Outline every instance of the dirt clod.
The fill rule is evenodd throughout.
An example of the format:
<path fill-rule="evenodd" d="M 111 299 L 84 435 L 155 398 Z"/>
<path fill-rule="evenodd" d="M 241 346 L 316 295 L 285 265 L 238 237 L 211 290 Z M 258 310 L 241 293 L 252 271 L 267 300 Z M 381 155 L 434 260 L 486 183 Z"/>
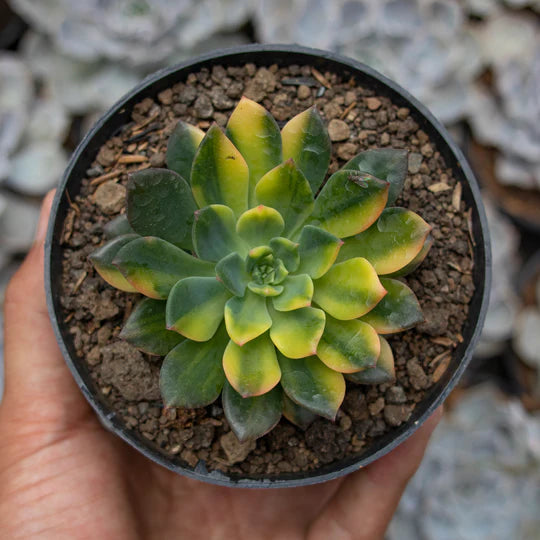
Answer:
<path fill-rule="evenodd" d="M 102 184 L 98 187 L 94 195 L 95 202 L 102 212 L 106 214 L 114 214 L 119 212 L 123 207 L 125 203 L 126 190 L 124 186 L 113 181 L 109 181 Z"/>
<path fill-rule="evenodd" d="M 342 120 L 336 119 L 332 119 L 328 125 L 328 131 L 331 141 L 335 142 L 347 140 L 350 135 L 350 129 L 348 125 Z"/>
<path fill-rule="evenodd" d="M 124 398 L 131 401 L 142 400 L 151 400 L 160 398 L 157 370 L 144 361 L 143 355 L 125 342 L 119 341 L 101 348 L 101 353 L 103 357 L 100 372 L 101 377 L 104 382 L 114 386 Z"/>
<path fill-rule="evenodd" d="M 244 461 L 247 456 L 254 450 L 256 446 L 255 441 L 240 442 L 234 433 L 231 431 L 221 436 L 220 440 L 220 444 L 230 465 Z"/>

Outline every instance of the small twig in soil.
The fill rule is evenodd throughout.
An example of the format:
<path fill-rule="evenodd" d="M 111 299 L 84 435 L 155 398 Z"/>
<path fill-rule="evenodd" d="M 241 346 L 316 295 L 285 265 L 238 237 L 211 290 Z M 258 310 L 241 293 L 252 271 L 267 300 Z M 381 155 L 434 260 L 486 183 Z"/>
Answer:
<path fill-rule="evenodd" d="M 146 129 L 138 133 L 134 133 L 130 138 L 126 140 L 126 143 L 129 143 L 136 142 L 142 139 L 147 135 L 159 129 L 159 125 L 157 123 L 150 126 Z"/>
<path fill-rule="evenodd" d="M 435 383 L 440 379 L 448 367 L 451 359 L 451 355 L 449 351 L 445 352 L 442 357 L 440 354 L 437 358 L 439 358 L 439 364 L 434 371 L 432 375 L 432 379 Z"/>
<path fill-rule="evenodd" d="M 67 188 L 65 191 L 66 197 L 68 201 L 69 206 L 72 208 L 77 215 L 78 216 L 80 216 L 80 209 L 78 205 L 72 201 L 68 191 L 67 192 Z"/>
<path fill-rule="evenodd" d="M 451 347 L 456 347 L 456 343 L 454 341 L 447 337 L 434 337 L 430 339 L 432 343 L 448 347 L 453 346 Z"/>
<path fill-rule="evenodd" d="M 328 81 L 318 70 L 313 67 L 311 69 L 312 74 L 318 82 L 328 89 L 331 89 L 332 87 L 330 83 Z"/>
<path fill-rule="evenodd" d="M 450 267 L 460 273 L 466 275 L 471 275 L 471 272 L 467 270 L 462 269 L 458 264 L 452 261 L 448 261 L 447 264 Z"/>
<path fill-rule="evenodd" d="M 71 237 L 73 231 L 74 221 L 76 213 L 74 209 L 67 214 L 66 219 L 64 223 L 63 236 L 62 234 L 63 243 L 67 243 Z"/>
<path fill-rule="evenodd" d="M 82 274 L 79 278 L 75 284 L 72 291 L 72 294 L 75 294 L 79 289 L 83 282 L 86 278 L 87 276 L 87 272 L 85 271 L 84 270 Z"/>
<path fill-rule="evenodd" d="M 476 244 L 473 233 L 472 211 L 472 208 L 469 208 L 466 213 L 467 219 L 467 223 L 469 235 L 471 242 L 475 248 Z"/>
<path fill-rule="evenodd" d="M 94 186 L 115 178 L 124 172 L 124 170 L 122 169 L 118 169 L 102 175 L 91 180 L 89 184 L 90 186 Z"/>
<path fill-rule="evenodd" d="M 132 135 L 133 135 L 138 131 L 148 125 L 159 116 L 160 112 L 161 111 L 158 111 L 139 124 L 135 125 L 132 129 Z"/>
<path fill-rule="evenodd" d="M 454 189 L 452 197 L 452 204 L 453 208 L 457 211 L 459 211 L 461 206 L 462 188 L 462 184 L 458 181 Z"/>
<path fill-rule="evenodd" d="M 354 100 L 343 112 L 340 117 L 341 120 L 345 119 L 347 116 L 354 108 L 357 104 L 356 100 L 355 102 Z"/>
<path fill-rule="evenodd" d="M 135 155 L 123 154 L 118 160 L 118 164 L 125 164 L 142 163 L 148 161 L 148 157 L 147 157 L 143 155 Z"/>
<path fill-rule="evenodd" d="M 136 169 L 130 171 L 130 173 L 141 171 L 151 167 L 151 164 L 149 163 L 145 163 L 144 165 Z"/>

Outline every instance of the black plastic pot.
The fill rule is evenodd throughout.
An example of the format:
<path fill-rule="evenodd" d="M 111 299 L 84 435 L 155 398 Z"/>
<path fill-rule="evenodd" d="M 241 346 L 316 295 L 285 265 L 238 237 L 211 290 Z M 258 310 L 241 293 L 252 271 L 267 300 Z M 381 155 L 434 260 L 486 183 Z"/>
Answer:
<path fill-rule="evenodd" d="M 411 435 L 443 401 L 459 379 L 470 360 L 481 330 L 488 305 L 491 259 L 486 219 L 477 183 L 465 159 L 446 131 L 427 109 L 396 84 L 365 65 L 329 52 L 292 45 L 250 45 L 208 54 L 177 66 L 160 71 L 146 79 L 108 111 L 82 141 L 72 156 L 53 204 L 46 244 L 46 283 L 48 307 L 57 339 L 66 361 L 81 390 L 106 426 L 125 441 L 154 461 L 180 474 L 219 485 L 241 487 L 289 487 L 307 485 L 330 480 L 354 471 L 383 456 Z M 129 120 L 133 106 L 147 96 L 155 98 L 159 92 L 185 79 L 189 73 L 218 64 L 227 66 L 244 64 L 250 62 L 262 66 L 274 64 L 283 65 L 310 65 L 321 71 L 338 72 L 344 80 L 353 77 L 361 84 L 372 88 L 377 94 L 387 96 L 395 103 L 409 108 L 414 119 L 433 141 L 458 180 L 463 184 L 463 199 L 472 212 L 475 263 L 473 277 L 476 289 L 470 306 L 469 317 L 463 330 L 463 341 L 457 348 L 451 363 L 441 379 L 432 387 L 423 401 L 417 405 L 407 422 L 379 439 L 359 457 L 350 457 L 307 473 L 287 474 L 261 478 L 248 478 L 207 471 L 202 462 L 193 469 L 164 454 L 147 440 L 132 431 L 109 409 L 100 393 L 93 391 L 93 384 L 87 367 L 77 357 L 67 326 L 63 321 L 60 299 L 60 277 L 62 273 L 62 250 L 60 243 L 63 223 L 69 208 L 68 194 L 72 201 L 80 191 L 81 181 L 100 147 Z"/>

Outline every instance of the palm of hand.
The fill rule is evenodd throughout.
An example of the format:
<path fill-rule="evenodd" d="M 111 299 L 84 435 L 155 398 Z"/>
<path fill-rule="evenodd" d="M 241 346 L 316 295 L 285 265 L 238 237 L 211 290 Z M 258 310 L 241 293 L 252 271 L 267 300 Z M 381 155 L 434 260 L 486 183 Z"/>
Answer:
<path fill-rule="evenodd" d="M 0 408 L 0 529 L 7 538 L 75 538 L 134 539 L 138 538 L 237 539 L 371 539 L 381 538 L 407 482 L 418 466 L 430 434 L 439 418 L 432 418 L 411 438 L 384 458 L 346 478 L 311 487 L 261 491 L 223 488 L 180 477 L 152 463 L 103 429 L 80 393 L 62 359 L 51 328 L 45 304 L 43 280 L 43 235 L 52 196 L 45 203 L 35 246 L 10 285 L 5 301 L 6 321 L 5 341 L 6 377 L 5 396 Z"/>

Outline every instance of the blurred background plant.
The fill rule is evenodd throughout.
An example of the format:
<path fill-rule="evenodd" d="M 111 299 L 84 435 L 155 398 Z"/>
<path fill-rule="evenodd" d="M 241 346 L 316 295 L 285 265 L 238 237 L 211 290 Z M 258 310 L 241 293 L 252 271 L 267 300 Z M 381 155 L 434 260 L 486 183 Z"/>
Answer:
<path fill-rule="evenodd" d="M 540 496 L 540 243 L 540 0 L 257 0 L 39 0 L 0 0 L 0 304 L 8 281 L 32 242 L 41 197 L 58 182 L 72 150 L 99 116 L 123 94 L 151 72 L 205 51 L 250 42 L 292 42 L 337 51 L 363 61 L 397 81 L 423 102 L 444 122 L 470 159 L 484 191 L 493 240 L 494 276 L 490 308 L 480 347 L 464 381 L 448 402 L 451 410 L 436 434 L 424 464 L 408 489 L 388 534 L 390 539 L 538 539 Z M 0 399 L 3 365 L 0 355 Z"/>

